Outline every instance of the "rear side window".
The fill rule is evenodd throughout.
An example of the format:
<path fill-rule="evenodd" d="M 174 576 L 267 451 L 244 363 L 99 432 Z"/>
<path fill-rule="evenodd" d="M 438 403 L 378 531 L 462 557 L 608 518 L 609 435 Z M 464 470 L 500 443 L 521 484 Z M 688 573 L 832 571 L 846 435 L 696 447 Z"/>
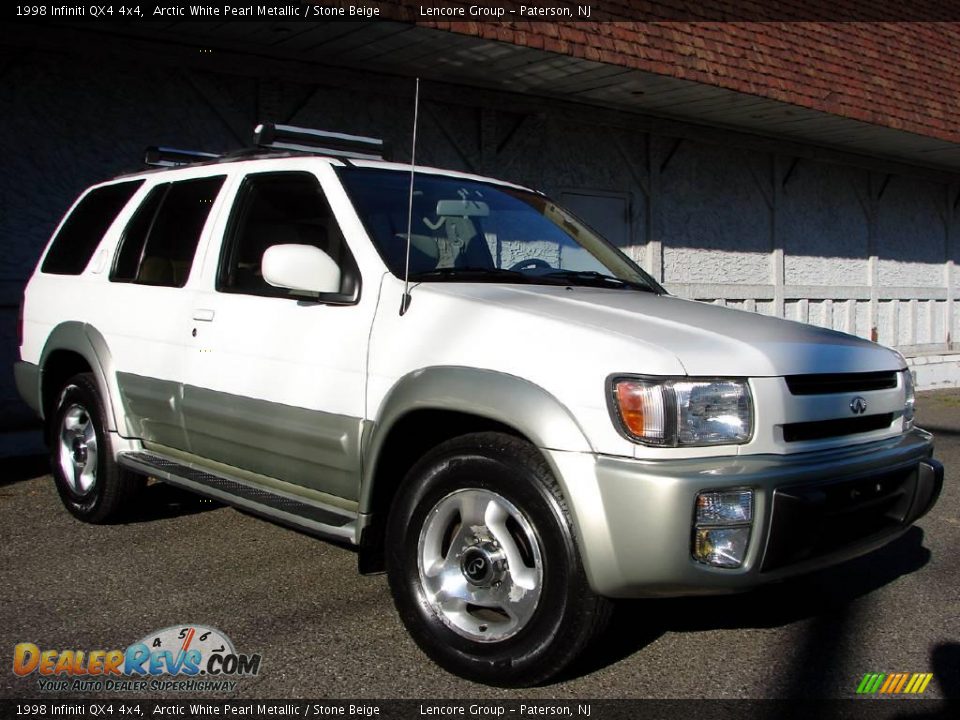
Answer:
<path fill-rule="evenodd" d="M 79 203 L 62 226 L 54 239 L 41 267 L 43 273 L 66 275 L 78 275 L 83 272 L 104 234 L 139 187 L 143 184 L 143 179 L 110 185 L 92 190 Z"/>
<path fill-rule="evenodd" d="M 125 229 L 111 275 L 113 281 L 182 288 L 188 278 L 201 233 L 213 203 L 225 179 L 223 175 L 157 185 L 149 193 Z"/>

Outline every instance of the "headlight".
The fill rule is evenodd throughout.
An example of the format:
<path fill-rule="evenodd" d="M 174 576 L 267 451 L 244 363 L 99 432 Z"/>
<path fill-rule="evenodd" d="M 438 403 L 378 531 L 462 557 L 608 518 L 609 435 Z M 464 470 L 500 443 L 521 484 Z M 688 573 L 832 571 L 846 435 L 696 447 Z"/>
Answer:
<path fill-rule="evenodd" d="M 903 371 L 903 377 L 905 392 L 905 401 L 903 419 L 904 417 L 904 430 L 912 429 L 914 422 L 916 400 L 914 383 L 911 371 L 907 369 Z"/>
<path fill-rule="evenodd" d="M 747 381 L 722 379 L 652 378 L 620 377 L 611 381 L 611 409 L 620 428 L 630 439 L 650 445 L 669 447 L 745 443 L 751 438 L 753 426 L 752 402 Z"/>

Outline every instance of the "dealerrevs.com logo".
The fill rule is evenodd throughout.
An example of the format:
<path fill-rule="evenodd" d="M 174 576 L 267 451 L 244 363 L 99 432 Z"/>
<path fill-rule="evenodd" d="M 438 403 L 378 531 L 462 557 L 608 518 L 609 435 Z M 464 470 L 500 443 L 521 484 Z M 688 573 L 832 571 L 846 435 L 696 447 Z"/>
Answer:
<path fill-rule="evenodd" d="M 168 627 L 150 634 L 121 650 L 42 649 L 32 642 L 19 643 L 14 647 L 13 672 L 20 677 L 36 676 L 39 691 L 84 692 L 137 692 L 156 691 L 210 692 L 235 690 L 239 679 L 259 674 L 261 655 L 237 653 L 231 640 L 218 630 L 200 625 L 181 625 Z"/>

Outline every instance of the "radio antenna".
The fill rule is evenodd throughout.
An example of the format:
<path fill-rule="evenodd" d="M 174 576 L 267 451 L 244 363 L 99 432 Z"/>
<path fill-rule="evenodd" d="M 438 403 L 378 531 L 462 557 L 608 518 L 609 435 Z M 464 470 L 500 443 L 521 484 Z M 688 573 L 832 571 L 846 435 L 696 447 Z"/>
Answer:
<path fill-rule="evenodd" d="M 419 99 L 419 88 L 420 80 L 417 76 L 415 88 L 414 110 L 411 155 L 409 190 L 408 197 L 408 215 L 406 239 L 406 246 L 404 280 L 404 292 L 401 300 L 400 315 L 403 316 L 407 311 L 410 305 L 411 299 L 409 292 L 410 257 L 411 247 L 412 219 L 416 152 Z"/>

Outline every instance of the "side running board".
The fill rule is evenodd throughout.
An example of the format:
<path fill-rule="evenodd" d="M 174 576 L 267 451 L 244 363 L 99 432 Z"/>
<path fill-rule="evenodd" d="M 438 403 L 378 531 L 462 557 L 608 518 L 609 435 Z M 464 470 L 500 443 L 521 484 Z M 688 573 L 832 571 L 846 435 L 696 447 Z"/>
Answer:
<path fill-rule="evenodd" d="M 272 489 L 267 489 L 228 475 L 214 473 L 191 464 L 185 464 L 153 452 L 152 451 L 120 452 L 117 458 L 118 464 L 133 471 L 154 477 L 174 485 L 320 535 L 355 543 L 356 515 L 345 510 Z"/>

